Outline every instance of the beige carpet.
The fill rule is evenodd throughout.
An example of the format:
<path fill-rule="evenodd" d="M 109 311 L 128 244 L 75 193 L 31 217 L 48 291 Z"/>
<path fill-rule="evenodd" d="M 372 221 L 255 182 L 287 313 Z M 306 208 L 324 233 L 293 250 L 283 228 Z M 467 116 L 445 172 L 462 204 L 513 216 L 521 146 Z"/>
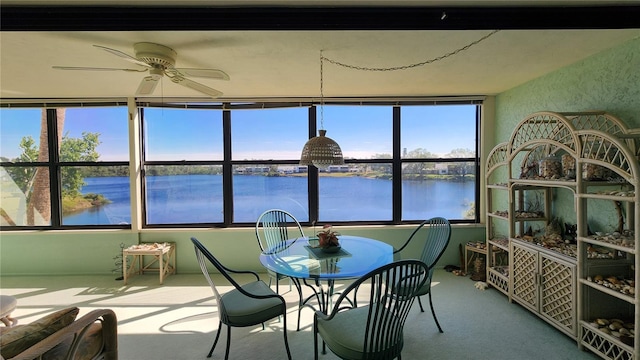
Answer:
<path fill-rule="evenodd" d="M 119 352 L 121 360 L 146 360 L 159 359 L 178 360 L 205 359 L 214 337 L 218 320 L 212 293 L 201 274 L 171 275 L 159 286 L 157 275 L 134 276 L 127 286 L 109 276 L 0 277 L 0 293 L 18 297 L 18 308 L 14 313 L 21 324 L 30 322 L 54 310 L 69 306 L 78 306 L 81 310 L 80 316 L 96 308 L 111 308 L 117 313 L 119 324 Z M 402 359 L 472 359 L 476 360 L 501 359 L 599 359 L 595 355 L 578 349 L 576 342 L 516 304 L 508 302 L 507 298 L 496 290 L 481 291 L 474 288 L 474 282 L 467 277 L 458 277 L 443 270 L 436 270 L 433 288 L 435 309 L 445 333 L 439 333 L 428 308 L 428 297 L 424 297 L 425 313 L 421 313 L 416 301 L 405 328 L 405 346 Z M 266 324 L 265 331 L 260 327 L 232 328 L 230 359 L 285 359 L 282 321 L 275 320 Z M 287 280 L 282 280 L 280 290 L 290 304 L 287 319 L 288 333 L 292 356 L 296 360 L 313 359 L 312 311 L 307 308 L 302 310 L 301 331 L 295 331 L 297 318 L 297 293 L 289 291 Z M 226 335 L 225 330 L 213 355 L 213 359 L 223 359 Z M 329 352 L 319 358 L 326 360 L 337 359 Z"/>

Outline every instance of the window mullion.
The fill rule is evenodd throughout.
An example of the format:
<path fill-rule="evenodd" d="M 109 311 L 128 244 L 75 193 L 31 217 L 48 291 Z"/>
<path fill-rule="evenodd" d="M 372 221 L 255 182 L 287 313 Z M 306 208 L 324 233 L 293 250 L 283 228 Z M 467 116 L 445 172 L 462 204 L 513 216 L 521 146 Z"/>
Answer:
<path fill-rule="evenodd" d="M 395 225 L 401 223 L 402 217 L 402 173 L 401 150 L 401 136 L 400 132 L 401 126 L 401 110 L 400 106 L 393 106 L 393 122 L 392 126 L 393 130 L 392 151 L 393 151 L 392 176 L 392 220 Z"/>
<path fill-rule="evenodd" d="M 60 227 L 62 223 L 62 202 L 60 157 L 59 154 L 58 128 L 57 109 L 52 108 L 46 110 L 47 124 L 47 137 L 49 153 L 49 171 L 50 193 L 51 219 L 51 227 Z"/>
<path fill-rule="evenodd" d="M 308 175 L 308 193 L 309 215 L 309 222 L 313 224 L 317 223 L 319 218 L 319 182 L 318 169 L 314 166 L 308 166 L 307 177 Z M 312 105 L 309 109 L 309 119 L 308 123 L 309 129 L 309 138 L 316 136 L 317 130 L 317 107 Z"/>
<path fill-rule="evenodd" d="M 229 226 L 234 222 L 233 215 L 233 179 L 232 162 L 231 164 L 232 157 L 231 114 L 230 110 L 223 110 L 222 116 L 223 118 L 223 169 L 222 173 L 223 177 L 223 222 L 225 227 Z"/>

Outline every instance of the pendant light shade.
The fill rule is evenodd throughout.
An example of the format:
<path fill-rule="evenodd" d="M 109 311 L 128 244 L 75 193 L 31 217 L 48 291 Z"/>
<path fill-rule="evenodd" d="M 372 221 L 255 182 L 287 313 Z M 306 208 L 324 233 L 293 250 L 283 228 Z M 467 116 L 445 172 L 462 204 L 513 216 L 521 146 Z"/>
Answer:
<path fill-rule="evenodd" d="M 326 130 L 322 129 L 319 132 L 319 136 L 309 139 L 304 146 L 299 165 L 312 165 L 318 168 L 326 168 L 331 165 L 340 165 L 344 164 L 343 154 L 339 145 L 335 141 L 328 137 L 326 137 Z"/>
<path fill-rule="evenodd" d="M 337 142 L 330 138 L 325 136 L 326 132 L 323 122 L 324 118 L 324 92 L 323 69 L 323 64 L 324 58 L 321 50 L 320 55 L 320 128 L 318 131 L 319 135 L 308 140 L 303 148 L 299 164 L 306 166 L 312 165 L 320 169 L 324 169 L 332 165 L 343 165 L 344 161 L 341 149 Z"/>

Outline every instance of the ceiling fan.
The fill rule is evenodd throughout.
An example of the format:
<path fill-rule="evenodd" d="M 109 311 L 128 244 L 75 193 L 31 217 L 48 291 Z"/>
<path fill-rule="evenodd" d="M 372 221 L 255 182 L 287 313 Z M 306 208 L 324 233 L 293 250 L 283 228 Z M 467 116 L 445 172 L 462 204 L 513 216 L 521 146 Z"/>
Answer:
<path fill-rule="evenodd" d="M 214 98 L 220 97 L 223 93 L 198 82 L 188 79 L 192 77 L 206 78 L 220 80 L 229 80 L 229 76 L 225 72 L 215 69 L 187 68 L 176 68 L 175 65 L 177 54 L 174 50 L 166 46 L 154 43 L 146 42 L 134 43 L 134 47 L 135 57 L 118 50 L 98 45 L 92 45 L 144 68 L 111 68 L 89 67 L 54 66 L 52 68 L 60 70 L 116 71 L 137 72 L 149 72 L 149 75 L 143 78 L 140 83 L 135 95 L 149 95 L 153 93 L 159 81 L 163 76 L 167 76 L 174 83 L 187 87 Z"/>

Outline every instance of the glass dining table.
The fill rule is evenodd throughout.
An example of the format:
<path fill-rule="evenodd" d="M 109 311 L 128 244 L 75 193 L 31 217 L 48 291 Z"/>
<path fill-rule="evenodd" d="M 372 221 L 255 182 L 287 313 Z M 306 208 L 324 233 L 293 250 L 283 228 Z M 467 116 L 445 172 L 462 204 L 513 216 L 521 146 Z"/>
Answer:
<path fill-rule="evenodd" d="M 318 246 L 317 238 L 302 237 L 288 240 L 261 253 L 260 261 L 265 268 L 274 272 L 291 278 L 298 292 L 300 300 L 298 314 L 298 331 L 300 327 L 300 317 L 301 309 L 306 306 L 316 310 L 316 308 L 312 303 L 314 298 L 320 311 L 327 313 L 334 293 L 334 281 L 346 281 L 356 279 L 379 267 L 399 259 L 399 255 L 394 253 L 394 248 L 390 245 L 374 239 L 364 237 L 345 235 L 338 236 L 340 248 L 333 252 L 326 252 Z M 302 288 L 303 284 L 313 290 L 313 294 L 306 298 L 302 297 Z"/>

